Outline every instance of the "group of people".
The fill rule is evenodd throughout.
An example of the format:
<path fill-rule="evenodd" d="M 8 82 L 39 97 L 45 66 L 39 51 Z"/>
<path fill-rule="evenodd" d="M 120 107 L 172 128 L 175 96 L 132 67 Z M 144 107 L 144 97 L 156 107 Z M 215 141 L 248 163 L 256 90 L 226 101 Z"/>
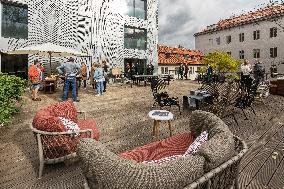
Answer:
<path fill-rule="evenodd" d="M 180 64 L 178 71 L 178 78 L 182 80 L 183 80 L 184 77 L 187 81 L 188 78 L 189 68 L 187 64 Z"/>
<path fill-rule="evenodd" d="M 65 63 L 56 68 L 59 74 L 64 76 L 64 82 L 62 100 L 66 102 L 67 98 L 69 89 L 71 87 L 72 94 L 72 98 L 74 102 L 78 102 L 76 90 L 77 90 L 77 80 L 76 77 L 80 75 L 80 81 L 79 79 L 78 87 L 80 87 L 82 81 L 84 90 L 87 86 L 88 72 L 87 64 L 83 62 L 81 65 L 76 64 L 74 58 L 70 57 Z M 106 92 L 108 68 L 109 68 L 106 61 L 102 61 L 102 64 L 93 63 L 89 76 L 90 82 L 97 93 L 97 96 L 101 96 L 105 92 Z M 31 82 L 32 100 L 37 101 L 42 100 L 38 96 L 38 92 L 44 79 L 44 68 L 41 63 L 36 59 L 33 64 L 30 65 L 28 72 L 29 78 Z"/>
<path fill-rule="evenodd" d="M 32 99 L 32 100 L 37 101 L 41 101 L 41 98 L 38 97 L 38 92 L 42 84 L 42 82 L 44 79 L 44 68 L 42 64 L 39 60 L 36 59 L 30 66 L 28 70 L 28 75 L 31 83 Z"/>
<path fill-rule="evenodd" d="M 67 62 L 58 67 L 57 66 L 58 73 L 65 76 L 63 91 L 63 96 L 62 100 L 65 101 L 67 100 L 67 96 L 70 85 L 72 89 L 72 97 L 74 102 L 78 101 L 76 93 L 76 76 L 80 74 L 81 76 L 78 87 L 80 87 L 81 83 L 82 80 L 83 82 L 83 86 L 85 90 L 87 86 L 88 72 L 87 65 L 84 63 L 82 63 L 81 67 L 77 64 L 74 63 L 73 57 L 69 58 Z M 107 78 L 108 68 L 109 68 L 106 62 L 107 61 L 102 61 L 102 65 L 100 64 L 93 63 L 90 74 L 90 82 L 97 93 L 97 97 L 103 95 L 103 92 L 106 92 L 106 88 Z"/>
<path fill-rule="evenodd" d="M 125 66 L 125 77 L 129 79 L 130 80 L 131 80 L 133 75 L 143 75 L 144 73 L 144 69 L 139 63 L 133 64 L 135 63 L 127 63 Z M 147 64 L 146 69 L 146 75 L 153 75 L 154 71 L 154 66 L 150 63 L 151 64 Z"/>

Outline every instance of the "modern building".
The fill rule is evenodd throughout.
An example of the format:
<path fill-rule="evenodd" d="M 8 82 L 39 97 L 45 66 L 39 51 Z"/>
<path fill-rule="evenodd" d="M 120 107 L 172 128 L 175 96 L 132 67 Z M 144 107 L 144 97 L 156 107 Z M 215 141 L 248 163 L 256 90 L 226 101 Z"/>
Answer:
<path fill-rule="evenodd" d="M 178 78 L 178 74 L 179 66 L 182 64 L 187 64 L 189 68 L 189 79 L 195 80 L 197 76 L 197 73 L 202 66 L 204 66 L 201 62 L 202 56 L 203 58 L 203 54 L 199 51 L 192 50 L 181 47 L 171 47 L 159 45 L 158 48 L 158 66 L 159 64 L 158 73 L 160 75 L 171 75 L 176 79 Z"/>
<path fill-rule="evenodd" d="M 85 62 L 90 66 L 91 62 L 99 62 L 106 59 L 111 67 L 119 67 L 123 69 L 126 62 L 140 63 L 142 67 L 151 62 L 157 70 L 158 52 L 157 54 L 158 31 L 158 0 L 63 0 L 0 0 L 0 50 L 1 54 L 0 59 L 1 64 L 0 71 L 20 75 L 26 75 L 28 63 L 36 59 L 40 59 L 46 65 L 48 64 L 48 58 L 34 55 L 10 55 L 6 54 L 7 51 L 30 45 L 34 45 L 49 42 L 74 49 L 81 52 L 87 53 L 91 56 L 76 58 L 76 62 Z M 64 61 L 66 58 L 52 58 L 52 62 L 53 68 Z M 46 66 L 46 70 L 50 67 Z"/>
<path fill-rule="evenodd" d="M 278 66 L 278 73 L 284 73 L 284 45 L 283 41 L 284 37 L 284 4 L 273 5 L 267 6 L 256 11 L 237 16 L 220 21 L 216 24 L 209 26 L 201 32 L 195 33 L 195 48 L 205 53 L 209 53 L 215 50 L 226 52 L 236 58 L 241 60 L 246 59 L 254 63 L 256 59 L 262 62 L 265 66 L 267 72 L 269 72 L 269 68 L 274 64 Z"/>

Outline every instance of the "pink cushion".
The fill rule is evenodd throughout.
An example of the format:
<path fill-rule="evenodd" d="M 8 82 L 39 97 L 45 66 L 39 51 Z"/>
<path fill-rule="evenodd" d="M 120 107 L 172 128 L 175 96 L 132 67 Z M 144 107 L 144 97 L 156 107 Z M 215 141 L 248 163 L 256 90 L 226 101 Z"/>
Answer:
<path fill-rule="evenodd" d="M 88 129 L 92 129 L 93 133 L 93 134 L 92 138 L 96 140 L 99 140 L 99 131 L 97 127 L 96 126 L 96 121 L 92 119 L 89 119 L 85 120 L 78 120 L 78 124 L 81 130 Z"/>
<path fill-rule="evenodd" d="M 53 117 L 55 116 L 51 115 L 51 109 L 49 106 L 48 108 L 42 109 L 37 112 L 33 120 L 33 124 L 34 128 L 35 128 L 42 131 L 53 132 L 62 132 L 67 131 L 66 127 L 64 126 L 62 122 L 58 117 Z"/>
<path fill-rule="evenodd" d="M 187 149 L 189 145 L 193 142 L 194 138 L 192 134 L 190 133 L 185 133 L 183 134 L 177 135 L 166 139 L 148 144 L 141 147 L 138 147 L 130 151 L 125 152 L 120 154 L 120 157 L 133 160 L 139 163 L 144 162 L 142 161 L 157 160 L 166 157 L 167 157 L 175 155 L 183 155 Z"/>

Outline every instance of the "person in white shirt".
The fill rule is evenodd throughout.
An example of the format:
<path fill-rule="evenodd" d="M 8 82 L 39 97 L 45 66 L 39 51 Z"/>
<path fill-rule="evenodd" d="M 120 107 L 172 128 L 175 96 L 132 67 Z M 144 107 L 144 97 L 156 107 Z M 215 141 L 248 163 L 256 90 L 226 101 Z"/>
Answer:
<path fill-rule="evenodd" d="M 244 62 L 241 66 L 241 86 L 243 90 L 245 87 L 248 92 L 250 89 L 250 87 L 251 83 L 250 83 L 252 80 L 250 76 L 250 74 L 252 71 L 251 65 L 250 65 L 248 60 L 244 60 Z"/>

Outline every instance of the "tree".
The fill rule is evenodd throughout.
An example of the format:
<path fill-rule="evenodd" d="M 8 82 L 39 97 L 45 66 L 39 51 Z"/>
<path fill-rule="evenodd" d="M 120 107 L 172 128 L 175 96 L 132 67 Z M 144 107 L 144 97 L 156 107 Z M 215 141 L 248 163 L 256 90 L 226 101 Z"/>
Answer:
<path fill-rule="evenodd" d="M 216 51 L 212 52 L 214 53 L 210 53 L 204 56 L 203 59 L 203 63 L 208 65 L 209 64 L 211 65 L 216 74 L 220 74 L 222 75 L 226 73 L 227 72 L 233 72 L 233 73 L 237 71 L 241 63 L 239 60 L 235 59 L 230 55 L 224 52 Z"/>

